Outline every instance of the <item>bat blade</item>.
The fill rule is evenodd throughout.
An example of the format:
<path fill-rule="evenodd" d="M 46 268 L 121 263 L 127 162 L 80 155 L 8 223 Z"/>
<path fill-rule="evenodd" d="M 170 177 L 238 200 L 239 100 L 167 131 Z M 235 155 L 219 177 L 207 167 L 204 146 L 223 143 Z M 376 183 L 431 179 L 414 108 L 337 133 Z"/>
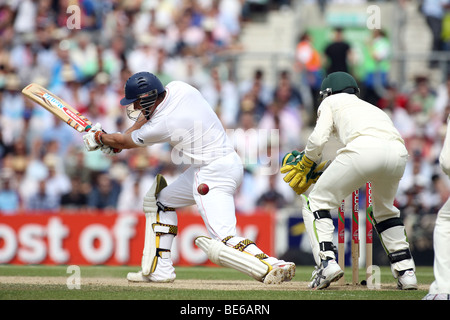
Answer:
<path fill-rule="evenodd" d="M 22 92 L 25 96 L 43 107 L 79 132 L 88 132 L 92 127 L 92 123 L 69 104 L 45 88 L 35 83 L 31 83 L 22 90 Z"/>

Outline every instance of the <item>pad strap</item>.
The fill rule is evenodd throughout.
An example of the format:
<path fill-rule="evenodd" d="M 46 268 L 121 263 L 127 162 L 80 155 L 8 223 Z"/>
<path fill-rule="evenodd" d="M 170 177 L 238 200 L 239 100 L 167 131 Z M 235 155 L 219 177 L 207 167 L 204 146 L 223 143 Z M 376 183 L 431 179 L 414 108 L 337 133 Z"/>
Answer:
<path fill-rule="evenodd" d="M 228 236 L 223 239 L 222 240 L 222 241 L 225 245 L 229 239 L 233 238 L 233 236 Z"/>
<path fill-rule="evenodd" d="M 401 219 L 399 218 L 391 218 L 380 222 L 376 222 L 375 227 L 378 233 L 379 234 L 380 234 L 390 228 L 398 226 L 402 226 L 403 227 L 404 225 Z"/>
<path fill-rule="evenodd" d="M 171 254 L 170 250 L 166 249 L 163 249 L 157 248 L 156 252 L 156 256 L 159 257 L 163 259 L 169 259 L 171 258 Z"/>
<path fill-rule="evenodd" d="M 250 245 L 255 244 L 256 243 L 248 239 L 244 239 L 234 246 L 232 248 L 237 250 L 241 252 L 244 252 L 246 248 Z M 264 259 L 268 258 L 268 256 L 266 254 L 263 253 L 255 255 L 255 257 L 261 260 Z M 222 243 L 226 244 L 229 239 L 233 238 L 233 236 L 228 236 L 222 240 Z"/>
<path fill-rule="evenodd" d="M 269 258 L 269 256 L 264 253 L 259 254 L 255 255 L 255 257 L 261 260 Z"/>
<path fill-rule="evenodd" d="M 163 211 L 163 212 L 170 211 L 176 211 L 176 209 L 172 207 L 168 207 L 162 204 L 161 202 L 157 201 L 156 204 L 158 208 L 158 212 Z"/>
<path fill-rule="evenodd" d="M 403 250 L 399 250 L 388 254 L 388 257 L 391 263 L 394 263 L 409 259 L 411 259 L 412 258 L 411 253 L 409 249 L 405 249 Z"/>
<path fill-rule="evenodd" d="M 241 241 L 236 245 L 233 248 L 239 251 L 243 252 L 249 245 L 254 244 L 255 244 L 254 242 L 248 239 L 245 239 Z"/>
<path fill-rule="evenodd" d="M 336 246 L 331 242 L 326 242 L 324 241 L 319 243 L 320 251 L 332 251 L 336 254 L 338 253 L 337 250 Z"/>
<path fill-rule="evenodd" d="M 158 222 L 152 224 L 153 229 L 157 236 L 159 236 L 163 234 L 171 234 L 176 236 L 178 232 L 178 227 L 174 225 L 163 224 Z"/>
<path fill-rule="evenodd" d="M 314 218 L 318 220 L 318 219 L 327 218 L 332 219 L 332 218 L 331 214 L 329 210 L 318 210 L 314 212 L 313 211 Z"/>

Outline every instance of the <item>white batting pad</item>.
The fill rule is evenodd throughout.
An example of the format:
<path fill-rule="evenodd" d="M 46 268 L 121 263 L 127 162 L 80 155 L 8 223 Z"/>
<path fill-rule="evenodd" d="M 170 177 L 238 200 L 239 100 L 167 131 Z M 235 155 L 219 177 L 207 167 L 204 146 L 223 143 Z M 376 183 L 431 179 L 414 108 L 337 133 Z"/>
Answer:
<path fill-rule="evenodd" d="M 143 275 L 147 276 L 151 273 L 152 269 L 153 262 L 156 256 L 156 234 L 153 228 L 153 224 L 157 223 L 157 215 L 156 211 L 154 212 L 145 213 L 146 220 L 145 229 L 145 238 L 143 254 L 141 263 L 142 271 Z"/>
<path fill-rule="evenodd" d="M 157 260 L 156 253 L 157 249 L 156 245 L 157 241 L 157 234 L 153 227 L 158 221 L 157 220 L 158 209 L 156 196 L 167 184 L 163 176 L 158 174 L 155 178 L 154 182 L 144 197 L 143 205 L 143 209 L 146 217 L 145 238 L 143 254 L 142 261 L 141 260 L 142 274 L 147 277 L 156 267 Z"/>
<path fill-rule="evenodd" d="M 195 244 L 207 254 L 210 261 L 220 266 L 232 268 L 252 277 L 257 280 L 262 282 L 264 278 L 272 268 L 268 263 L 266 263 L 252 255 L 248 253 L 239 251 L 226 245 L 220 241 L 215 240 L 204 236 L 200 236 L 195 239 Z"/>

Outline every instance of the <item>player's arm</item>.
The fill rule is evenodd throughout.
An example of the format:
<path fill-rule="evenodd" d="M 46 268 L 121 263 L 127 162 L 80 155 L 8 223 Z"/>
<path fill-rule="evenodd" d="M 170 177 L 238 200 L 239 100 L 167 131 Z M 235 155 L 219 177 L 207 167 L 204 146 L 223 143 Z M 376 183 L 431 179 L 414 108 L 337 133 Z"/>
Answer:
<path fill-rule="evenodd" d="M 109 134 L 105 133 L 101 134 L 98 141 L 101 146 L 101 147 L 106 146 L 117 149 L 129 149 L 139 147 L 134 142 L 131 136 L 131 132 L 127 132 L 125 133 L 113 133 Z"/>
<path fill-rule="evenodd" d="M 123 133 L 114 133 L 108 134 L 104 133 L 101 137 L 101 141 L 104 146 L 108 146 L 112 148 L 119 149 L 128 149 L 135 148 L 140 146 L 135 143 L 132 138 L 132 132 L 141 128 L 147 121 L 142 113 L 135 123 L 128 129 Z"/>
<path fill-rule="evenodd" d="M 147 121 L 143 115 L 141 115 L 130 128 L 125 131 L 125 133 L 119 133 L 121 132 L 107 134 L 102 128 L 101 124 L 97 123 L 90 131 L 90 132 L 83 137 L 84 143 L 87 151 L 93 151 L 101 148 L 102 152 L 109 155 L 113 155 L 119 153 L 123 149 L 128 149 L 135 148 L 140 146 L 135 143 L 132 138 L 132 132 L 141 128 Z"/>
<path fill-rule="evenodd" d="M 311 177 L 318 164 L 320 168 L 322 173 L 329 164 L 329 162 L 325 161 L 319 164 L 322 156 L 322 151 L 331 134 L 333 123 L 331 109 L 325 99 L 319 107 L 317 123 L 313 131 L 308 140 L 305 151 L 299 159 L 290 165 L 283 160 L 283 165 L 279 172 L 288 174 L 283 179 L 299 194 L 305 192 L 309 187 L 313 183 Z M 321 176 L 321 172 L 314 181 L 315 182 Z"/>
<path fill-rule="evenodd" d="M 305 156 L 309 159 L 314 162 L 320 161 L 325 144 L 327 143 L 330 137 L 331 133 L 333 129 L 333 120 L 331 108 L 326 98 L 319 107 L 318 112 L 318 116 L 316 124 L 314 129 L 310 136 L 309 136 L 305 150 Z"/>

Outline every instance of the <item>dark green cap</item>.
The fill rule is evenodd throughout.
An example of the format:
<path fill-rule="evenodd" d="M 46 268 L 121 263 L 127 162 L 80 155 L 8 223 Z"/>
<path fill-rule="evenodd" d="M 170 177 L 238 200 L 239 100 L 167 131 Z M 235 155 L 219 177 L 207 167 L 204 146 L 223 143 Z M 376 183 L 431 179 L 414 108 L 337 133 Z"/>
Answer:
<path fill-rule="evenodd" d="M 359 89 L 356 80 L 349 74 L 345 72 L 335 72 L 330 74 L 322 81 L 320 95 L 322 99 L 330 95 L 344 92 L 352 94 L 359 94 Z"/>

